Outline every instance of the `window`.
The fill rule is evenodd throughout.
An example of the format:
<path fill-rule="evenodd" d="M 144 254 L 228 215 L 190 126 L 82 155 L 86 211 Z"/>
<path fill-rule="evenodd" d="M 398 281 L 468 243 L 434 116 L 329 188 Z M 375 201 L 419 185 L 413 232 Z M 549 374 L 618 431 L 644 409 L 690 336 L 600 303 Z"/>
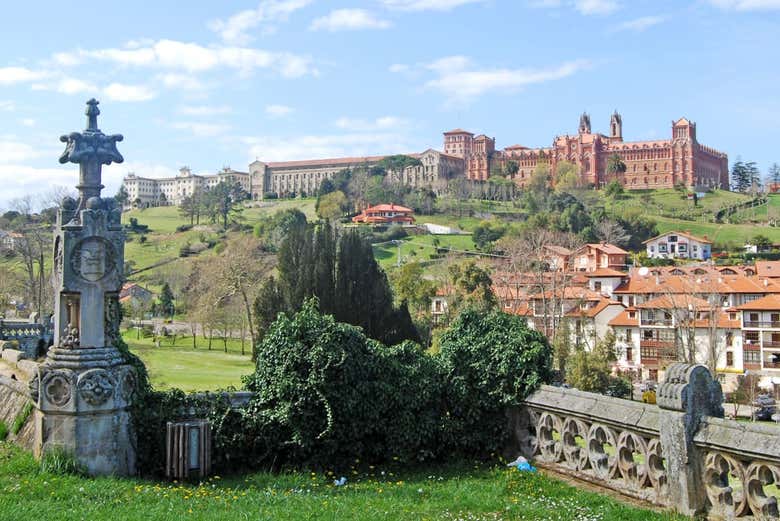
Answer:
<path fill-rule="evenodd" d="M 600 291 L 602 288 L 602 282 L 600 281 L 595 281 L 594 284 L 594 291 Z"/>
<path fill-rule="evenodd" d="M 668 242 L 676 242 L 678 241 L 678 237 L 673 235 L 668 237 Z"/>
<path fill-rule="evenodd" d="M 726 354 L 726 365 L 730 367 L 734 365 L 734 359 L 733 352 L 729 351 Z"/>
<path fill-rule="evenodd" d="M 631 345 L 626 348 L 626 360 L 629 362 L 631 362 L 633 358 L 632 349 Z"/>
<path fill-rule="evenodd" d="M 632 330 L 630 329 L 626 329 L 625 334 L 624 341 L 627 342 L 631 342 Z"/>
<path fill-rule="evenodd" d="M 743 351 L 743 362 L 747 364 L 760 364 L 761 360 L 761 356 L 760 351 Z"/>
<path fill-rule="evenodd" d="M 658 249 L 659 253 L 666 253 L 667 251 L 667 245 L 662 243 L 658 245 Z"/>

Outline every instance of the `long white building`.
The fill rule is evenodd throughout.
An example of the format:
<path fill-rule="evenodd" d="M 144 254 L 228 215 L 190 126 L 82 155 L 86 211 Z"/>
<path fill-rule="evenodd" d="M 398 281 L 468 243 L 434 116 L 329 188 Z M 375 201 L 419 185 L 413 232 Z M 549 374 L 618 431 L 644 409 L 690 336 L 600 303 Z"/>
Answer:
<path fill-rule="evenodd" d="M 236 171 L 227 167 L 215 174 L 193 174 L 189 167 L 184 166 L 176 177 L 160 178 L 149 178 L 137 176 L 133 173 L 127 174 L 123 181 L 125 188 L 129 195 L 128 206 L 146 207 L 153 206 L 178 205 L 187 197 L 199 191 L 208 190 L 222 182 L 238 182 L 247 193 L 251 193 L 251 182 L 249 173 Z"/>

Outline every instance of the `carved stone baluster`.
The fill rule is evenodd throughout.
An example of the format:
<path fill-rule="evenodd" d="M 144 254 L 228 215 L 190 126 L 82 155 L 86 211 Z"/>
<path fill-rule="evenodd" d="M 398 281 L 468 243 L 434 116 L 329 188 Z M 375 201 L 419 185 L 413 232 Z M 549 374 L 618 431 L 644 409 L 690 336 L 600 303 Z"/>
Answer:
<path fill-rule="evenodd" d="M 581 446 L 577 444 L 578 436 L 583 442 L 587 442 L 588 430 L 588 425 L 579 419 L 569 418 L 564 421 L 561 436 L 565 461 L 576 470 L 583 470 L 589 468 L 589 463 L 587 446 Z"/>
<path fill-rule="evenodd" d="M 645 485 L 648 479 L 646 465 L 648 457 L 647 445 L 642 437 L 634 433 L 627 431 L 623 431 L 618 438 L 618 465 L 620 474 L 625 481 L 637 491 L 641 490 Z M 634 457 L 634 453 L 639 453 L 642 461 L 637 462 Z"/>
<path fill-rule="evenodd" d="M 777 498 L 766 495 L 764 487 L 768 485 L 780 483 L 780 469 L 776 465 L 772 465 L 762 462 L 754 462 L 748 468 L 746 472 L 746 493 L 748 504 L 754 515 L 759 519 L 779 519 L 780 515 L 778 511 Z"/>
<path fill-rule="evenodd" d="M 611 429 L 603 424 L 593 423 L 590 427 L 587 436 L 587 452 L 591 469 L 601 479 L 606 481 L 612 479 L 617 474 L 617 462 L 616 453 L 609 454 L 605 449 L 605 445 L 611 445 L 616 451 L 617 445 L 615 435 Z"/>
<path fill-rule="evenodd" d="M 560 461 L 562 453 L 562 445 L 560 435 L 562 430 L 560 417 L 547 412 L 543 412 L 540 417 L 537 429 L 537 435 L 540 457 L 541 460 L 548 463 L 555 463 Z M 556 440 L 555 432 L 558 435 Z"/>
<path fill-rule="evenodd" d="M 745 515 L 748 507 L 745 492 L 745 471 L 743 465 L 731 456 L 717 452 L 709 452 L 705 459 L 705 465 L 704 480 L 707 497 L 711 505 L 710 513 L 728 519 Z M 729 475 L 739 482 L 738 488 L 732 487 L 729 481 Z"/>
<path fill-rule="evenodd" d="M 654 438 L 647 444 L 647 458 L 646 462 L 647 468 L 647 473 L 652 486 L 656 493 L 656 498 L 665 498 L 668 493 L 668 477 L 663 456 L 661 444 L 659 438 Z"/>

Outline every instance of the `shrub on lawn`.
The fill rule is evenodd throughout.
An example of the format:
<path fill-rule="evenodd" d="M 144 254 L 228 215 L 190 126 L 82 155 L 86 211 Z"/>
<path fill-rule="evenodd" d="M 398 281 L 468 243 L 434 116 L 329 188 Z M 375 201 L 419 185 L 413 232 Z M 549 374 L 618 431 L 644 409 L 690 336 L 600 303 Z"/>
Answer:
<path fill-rule="evenodd" d="M 68 475 L 87 476 L 86 468 L 80 464 L 73 454 L 60 447 L 54 447 L 46 450 L 41 460 L 41 471 L 48 473 L 60 475 Z"/>

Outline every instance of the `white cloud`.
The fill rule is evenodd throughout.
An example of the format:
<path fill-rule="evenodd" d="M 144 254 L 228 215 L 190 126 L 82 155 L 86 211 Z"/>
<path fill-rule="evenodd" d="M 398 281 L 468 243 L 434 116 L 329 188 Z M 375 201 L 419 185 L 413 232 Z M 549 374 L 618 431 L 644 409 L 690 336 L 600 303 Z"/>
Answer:
<path fill-rule="evenodd" d="M 181 106 L 178 111 L 181 114 L 189 116 L 210 116 L 227 114 L 232 112 L 231 107 L 227 106 Z"/>
<path fill-rule="evenodd" d="M 616 0 L 575 0 L 574 5 L 577 11 L 584 15 L 604 15 L 612 13 L 620 8 L 620 3 Z"/>
<path fill-rule="evenodd" d="M 312 0 L 262 0 L 255 9 L 241 11 L 225 20 L 219 19 L 209 22 L 209 28 L 220 35 L 222 40 L 230 44 L 244 45 L 253 39 L 248 33 L 257 27 L 261 27 L 261 31 L 266 33 L 273 32 L 275 23 L 286 21 L 292 13 L 307 6 Z"/>
<path fill-rule="evenodd" d="M 0 111 L 11 112 L 16 110 L 16 106 L 14 102 L 9 100 L 0 100 Z"/>
<path fill-rule="evenodd" d="M 41 71 L 36 71 L 21 67 L 0 67 L 0 85 L 10 85 L 18 83 L 24 83 L 39 80 L 47 76 L 47 74 Z"/>
<path fill-rule="evenodd" d="M 36 124 L 36 120 L 32 118 L 23 118 L 19 120 L 19 123 L 23 126 L 30 127 L 34 127 Z"/>
<path fill-rule="evenodd" d="M 572 7 L 578 12 L 583 15 L 603 15 L 610 14 L 620 9 L 621 5 L 619 0 L 529 0 L 528 5 L 534 8 L 551 8 Z"/>
<path fill-rule="evenodd" d="M 62 185 L 71 187 L 77 183 L 78 177 L 78 171 L 71 167 L 53 168 L 39 168 L 22 164 L 9 163 L 0 165 L 0 183 L 3 187 L 0 197 L 0 208 L 6 207 L 14 199 L 42 192 L 42 187 L 50 187 L 54 185 Z"/>
<path fill-rule="evenodd" d="M 363 9 L 335 9 L 325 16 L 314 20 L 309 28 L 312 30 L 323 30 L 333 32 L 351 30 L 376 29 L 386 29 L 392 25 L 389 21 L 380 19 L 370 12 Z"/>
<path fill-rule="evenodd" d="M 8 140 L 6 141 L 0 141 L 0 164 L 11 164 L 28 161 L 41 156 L 41 152 L 30 145 L 16 141 Z"/>
<path fill-rule="evenodd" d="M 361 131 L 384 130 L 397 129 L 406 126 L 408 122 L 401 118 L 393 116 L 385 116 L 370 120 L 343 117 L 336 120 L 335 125 L 339 128 L 350 131 Z"/>
<path fill-rule="evenodd" d="M 392 73 L 401 73 L 408 72 L 410 68 L 408 65 L 404 64 L 393 64 L 387 69 Z"/>
<path fill-rule="evenodd" d="M 437 11 L 447 11 L 466 4 L 482 3 L 487 0 L 381 0 L 383 5 L 388 8 L 409 11 L 424 11 L 428 10 Z"/>
<path fill-rule="evenodd" d="M 211 137 L 223 134 L 227 132 L 232 128 L 229 125 L 217 123 L 189 122 L 175 122 L 170 125 L 174 129 L 187 131 L 198 137 Z"/>
<path fill-rule="evenodd" d="M 740 11 L 749 11 L 772 10 L 780 9 L 780 0 L 710 0 L 710 3 L 715 6 L 724 9 L 730 9 Z"/>
<path fill-rule="evenodd" d="M 132 85 L 117 83 L 112 83 L 103 90 L 103 93 L 110 99 L 114 101 L 127 102 L 134 102 L 147 101 L 156 98 L 156 93 L 146 86 L 140 85 Z"/>
<path fill-rule="evenodd" d="M 462 56 L 453 56 L 440 59 L 426 66 L 437 74 L 437 78 L 427 81 L 424 87 L 442 92 L 447 98 L 448 102 L 465 102 L 491 91 L 514 91 L 525 86 L 563 79 L 589 67 L 589 62 L 585 60 L 569 61 L 552 68 L 490 69 L 474 69 L 470 60 Z"/>
<path fill-rule="evenodd" d="M 199 44 L 164 39 L 138 47 L 113 48 L 90 50 L 81 49 L 69 54 L 76 60 L 83 61 L 89 59 L 110 62 L 129 67 L 155 67 L 164 69 L 181 70 L 191 73 L 209 71 L 222 67 L 236 69 L 245 74 L 257 69 L 269 69 L 276 70 L 284 77 L 297 77 L 317 73 L 309 58 L 285 52 L 274 52 L 251 48 L 222 46 L 206 47 Z"/>
<path fill-rule="evenodd" d="M 623 30 L 641 32 L 651 27 L 659 24 L 665 21 L 665 18 L 660 16 L 646 16 L 623 22 L 617 26 L 617 30 Z"/>
<path fill-rule="evenodd" d="M 284 105 L 277 104 L 273 104 L 265 107 L 265 111 L 269 116 L 276 117 L 283 117 L 288 115 L 294 111 L 294 108 Z"/>
<path fill-rule="evenodd" d="M 183 90 L 188 91 L 196 91 L 205 89 L 205 85 L 196 77 L 192 75 L 173 73 L 165 73 L 157 76 L 157 80 L 161 82 L 166 88 Z"/>
<path fill-rule="evenodd" d="M 31 86 L 33 90 L 53 91 L 68 95 L 71 95 L 83 93 L 95 93 L 99 91 L 98 87 L 79 79 L 65 77 L 45 83 L 36 83 Z"/>
<path fill-rule="evenodd" d="M 350 156 L 354 157 L 406 152 L 412 149 L 409 140 L 403 136 L 393 133 L 382 132 L 378 133 L 352 133 L 337 135 L 312 135 L 285 137 L 273 136 L 247 137 L 243 138 L 243 142 L 248 146 L 248 157 L 250 161 L 256 158 L 265 161 L 281 161 Z"/>

